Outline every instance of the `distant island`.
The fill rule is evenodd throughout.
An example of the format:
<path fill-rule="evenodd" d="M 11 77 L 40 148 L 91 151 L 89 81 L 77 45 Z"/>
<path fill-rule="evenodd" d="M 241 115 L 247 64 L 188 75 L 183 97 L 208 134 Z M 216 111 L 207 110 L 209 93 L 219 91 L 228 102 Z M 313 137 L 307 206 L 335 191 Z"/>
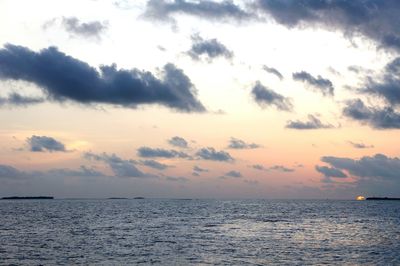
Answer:
<path fill-rule="evenodd" d="M 13 196 L 9 197 L 3 197 L 0 199 L 5 200 L 23 200 L 40 199 L 54 199 L 54 197 L 50 196 L 26 196 L 22 197 L 16 196 Z"/>
<path fill-rule="evenodd" d="M 122 197 L 110 197 L 106 199 L 113 200 L 117 200 L 126 199 L 130 199 L 130 198 Z M 133 197 L 135 198 L 131 198 L 132 199 L 146 199 L 143 197 Z"/>
<path fill-rule="evenodd" d="M 127 199 L 129 198 L 121 197 L 111 197 L 107 199 L 114 200 Z"/>
<path fill-rule="evenodd" d="M 367 197 L 366 200 L 400 200 L 400 198 L 396 198 L 384 197 Z"/>

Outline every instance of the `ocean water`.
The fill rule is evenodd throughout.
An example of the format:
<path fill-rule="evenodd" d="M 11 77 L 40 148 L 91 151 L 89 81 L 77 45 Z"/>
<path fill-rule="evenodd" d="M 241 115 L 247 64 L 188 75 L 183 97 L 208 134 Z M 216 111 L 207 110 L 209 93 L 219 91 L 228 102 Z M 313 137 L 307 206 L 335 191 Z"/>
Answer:
<path fill-rule="evenodd" d="M 372 265 L 400 265 L 400 201 L 376 201 L 290 200 L 185 200 L 146 199 L 142 200 L 44 200 L 0 201 L 0 265 L 33 265 L 65 265 L 80 264 L 113 265 L 157 264 L 162 265 Z"/>

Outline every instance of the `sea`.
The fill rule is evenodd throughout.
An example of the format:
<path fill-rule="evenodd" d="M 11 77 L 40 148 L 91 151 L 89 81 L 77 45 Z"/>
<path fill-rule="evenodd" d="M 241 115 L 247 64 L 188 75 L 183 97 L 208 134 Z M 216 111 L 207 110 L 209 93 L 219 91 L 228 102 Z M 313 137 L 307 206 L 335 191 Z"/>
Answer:
<path fill-rule="evenodd" d="M 0 200 L 0 265 L 180 265 L 400 265 L 400 201 L 309 200 L 220 200 L 188 199 L 101 199 L 95 200 L 56 199 L 52 200 Z"/>

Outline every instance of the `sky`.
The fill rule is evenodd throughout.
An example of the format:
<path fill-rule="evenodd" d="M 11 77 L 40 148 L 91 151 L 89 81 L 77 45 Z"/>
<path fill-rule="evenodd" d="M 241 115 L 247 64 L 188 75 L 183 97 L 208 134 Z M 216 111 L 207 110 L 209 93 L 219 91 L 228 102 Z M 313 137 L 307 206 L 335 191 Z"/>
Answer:
<path fill-rule="evenodd" d="M 352 199 L 359 195 L 400 197 L 400 3 L 396 0 L 279 0 L 218 1 L 164 0 L 65 0 L 55 1 L 0 0 L 0 196 L 24 196 L 49 195 L 61 198 L 147 197 L 164 198 L 283 198 Z"/>

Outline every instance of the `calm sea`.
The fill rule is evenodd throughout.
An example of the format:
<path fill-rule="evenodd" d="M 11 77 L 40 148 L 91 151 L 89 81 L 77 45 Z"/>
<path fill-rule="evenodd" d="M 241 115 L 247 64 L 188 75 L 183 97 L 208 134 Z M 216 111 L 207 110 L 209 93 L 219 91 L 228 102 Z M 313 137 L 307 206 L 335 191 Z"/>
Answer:
<path fill-rule="evenodd" d="M 170 200 L 147 199 L 143 200 L 46 200 L 0 201 L 0 264 L 48 265 L 61 264 L 91 264 L 116 265 L 139 264 L 183 265 L 308 265 L 321 264 L 344 265 L 400 265 L 400 201 L 372 201 L 296 200 Z"/>

